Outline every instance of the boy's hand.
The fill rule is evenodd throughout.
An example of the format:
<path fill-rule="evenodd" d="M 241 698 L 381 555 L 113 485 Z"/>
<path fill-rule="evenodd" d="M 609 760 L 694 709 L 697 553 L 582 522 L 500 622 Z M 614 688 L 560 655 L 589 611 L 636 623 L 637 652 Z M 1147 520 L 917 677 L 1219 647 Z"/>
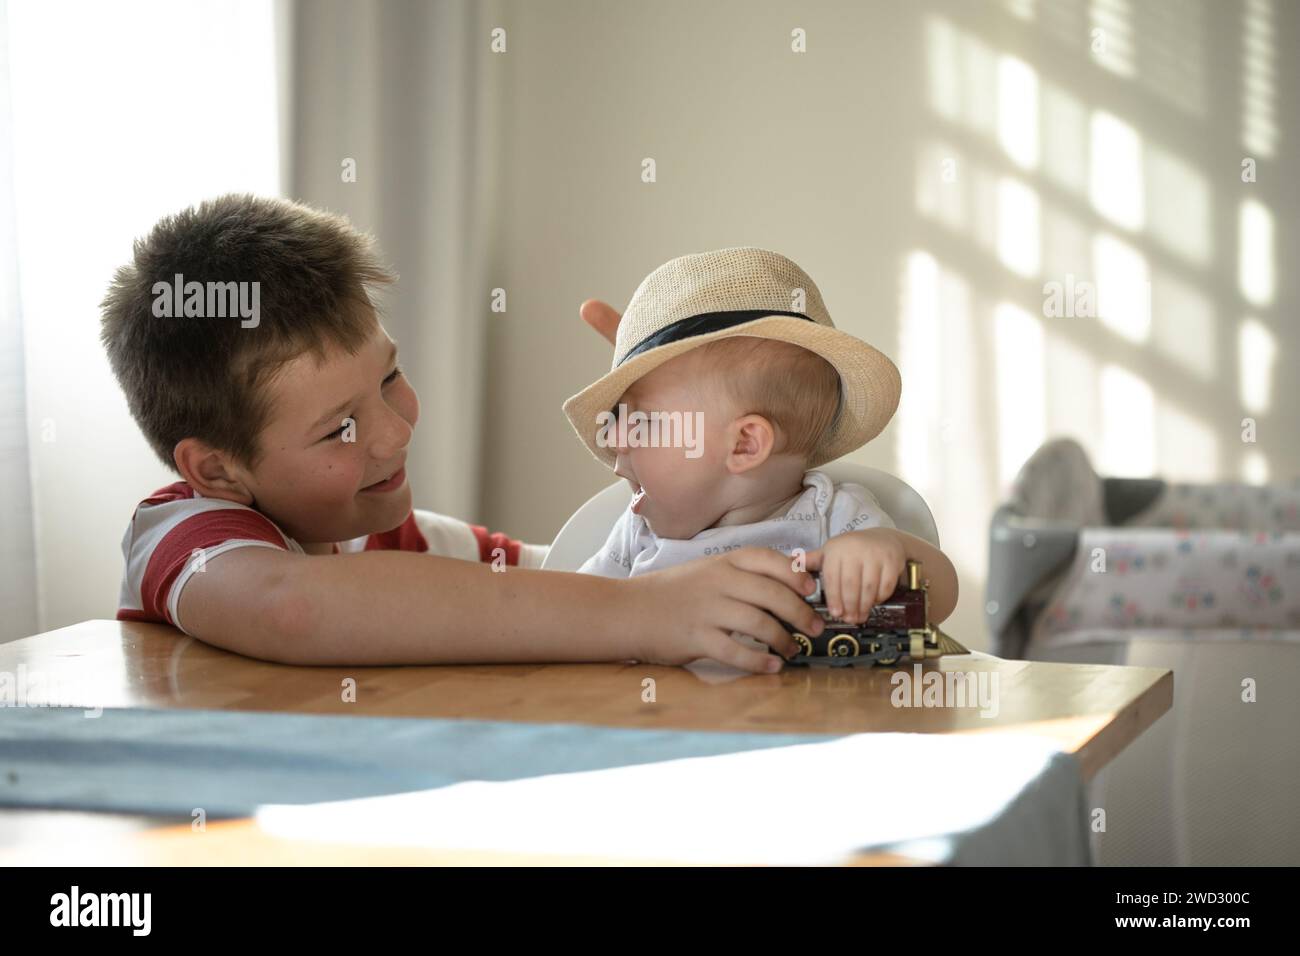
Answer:
<path fill-rule="evenodd" d="M 832 538 L 820 549 L 806 555 L 806 565 L 811 571 L 820 569 L 824 603 L 835 618 L 855 624 L 865 621 L 872 607 L 886 600 L 899 584 L 905 570 L 908 556 L 900 533 L 891 528 L 873 528 L 842 534 Z"/>
<path fill-rule="evenodd" d="M 810 574 L 794 571 L 789 557 L 771 549 L 749 547 L 626 580 L 626 585 L 636 598 L 629 602 L 629 626 L 645 633 L 634 645 L 642 649 L 636 658 L 647 663 L 681 665 L 700 658 L 711 658 L 757 674 L 779 671 L 782 659 L 744 645 L 730 636 L 733 631 L 751 635 L 774 649 L 783 658 L 791 657 L 799 651 L 788 631 L 779 623 L 784 620 L 809 635 L 820 634 L 825 624 L 803 597 L 816 590 Z"/>

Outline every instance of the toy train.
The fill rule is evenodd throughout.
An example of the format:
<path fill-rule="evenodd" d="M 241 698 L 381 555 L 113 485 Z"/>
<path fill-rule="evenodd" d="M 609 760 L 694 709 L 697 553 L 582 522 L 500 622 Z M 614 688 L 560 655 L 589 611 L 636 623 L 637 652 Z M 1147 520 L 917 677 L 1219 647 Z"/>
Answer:
<path fill-rule="evenodd" d="M 852 624 L 833 617 L 822 599 L 820 581 L 816 592 L 806 599 L 827 624 L 820 635 L 811 638 L 785 623 L 800 650 L 787 664 L 827 663 L 833 666 L 865 665 L 869 666 L 911 662 L 948 655 L 969 653 L 968 649 L 929 622 L 927 582 L 922 580 L 920 563 L 909 559 L 906 566 L 907 584 L 896 589 L 887 600 L 873 607 L 862 624 Z"/>

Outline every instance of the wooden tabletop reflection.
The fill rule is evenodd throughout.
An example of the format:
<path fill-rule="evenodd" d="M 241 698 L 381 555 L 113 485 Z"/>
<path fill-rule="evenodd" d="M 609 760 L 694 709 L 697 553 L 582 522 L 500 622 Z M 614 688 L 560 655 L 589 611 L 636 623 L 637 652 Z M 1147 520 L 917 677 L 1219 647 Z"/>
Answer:
<path fill-rule="evenodd" d="M 638 728 L 843 734 L 877 732 L 1034 734 L 1049 737 L 1077 757 L 1087 780 L 1173 705 L 1173 674 L 1163 669 L 1005 660 L 981 655 L 942 658 L 922 664 L 922 671 L 996 674 L 996 714 L 985 715 L 975 700 L 964 707 L 900 707 L 891 702 L 893 668 L 787 668 L 776 675 L 743 675 L 705 662 L 685 668 L 633 664 L 481 665 L 382 667 L 295 667 L 256 661 L 218 650 L 164 625 L 90 621 L 0 646 L 0 671 L 27 680 L 27 707 L 48 704 L 86 708 L 182 708 L 573 723 Z M 200 841 L 193 839 L 189 825 L 167 826 L 167 819 L 8 810 L 0 816 L 0 859 L 7 863 L 54 861 L 66 852 L 79 862 L 223 862 L 542 863 L 558 861 L 490 854 L 312 846 L 264 838 L 250 822 L 211 825 Z M 863 864 L 906 862 L 877 853 L 853 860 Z M 60 827 L 93 839 L 54 839 Z"/>

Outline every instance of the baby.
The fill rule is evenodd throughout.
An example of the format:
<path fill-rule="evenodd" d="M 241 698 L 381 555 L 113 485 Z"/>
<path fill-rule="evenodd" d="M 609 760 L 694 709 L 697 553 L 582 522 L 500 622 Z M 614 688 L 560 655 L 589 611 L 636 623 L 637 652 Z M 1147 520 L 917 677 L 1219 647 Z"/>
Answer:
<path fill-rule="evenodd" d="M 659 267 L 639 286 L 620 323 L 611 372 L 564 404 L 570 422 L 592 452 L 632 485 L 634 496 L 600 550 L 579 571 L 611 577 L 634 576 L 750 544 L 777 549 L 821 574 L 825 603 L 835 617 L 858 624 L 897 587 L 909 557 L 921 562 L 929 579 L 931 619 L 938 624 L 950 614 L 957 600 L 957 576 L 947 556 L 923 540 L 898 530 L 870 492 L 859 484 L 835 483 L 817 467 L 855 450 L 882 431 L 897 407 L 902 382 L 895 367 L 881 352 L 834 327 L 816 285 L 797 265 L 776 253 L 754 248 L 738 248 L 681 257 Z"/>

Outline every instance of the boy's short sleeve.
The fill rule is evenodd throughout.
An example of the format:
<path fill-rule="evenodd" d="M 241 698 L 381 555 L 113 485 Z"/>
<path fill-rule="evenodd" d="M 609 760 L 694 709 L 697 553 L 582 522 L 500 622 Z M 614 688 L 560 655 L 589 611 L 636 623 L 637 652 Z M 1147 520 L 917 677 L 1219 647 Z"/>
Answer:
<path fill-rule="evenodd" d="M 178 482 L 154 493 L 137 507 L 121 543 L 125 565 L 116 618 L 120 620 L 168 623 L 188 634 L 178 615 L 180 594 L 192 576 L 205 570 L 206 562 L 227 551 L 243 547 L 270 547 L 302 554 L 304 549 L 261 512 L 242 504 L 197 495 L 186 482 Z M 539 568 L 549 548 L 529 544 L 457 519 L 427 511 L 413 510 L 402 524 L 392 530 L 340 543 L 338 553 L 354 553 L 365 550 L 402 550 L 488 563 L 499 561 L 508 566 Z"/>
<path fill-rule="evenodd" d="M 476 525 L 445 515 L 414 508 L 404 523 L 393 531 L 371 535 L 365 540 L 364 550 L 404 550 L 422 552 L 437 556 L 484 563 L 499 562 L 507 566 L 539 569 L 549 549 L 545 546 L 526 543 L 499 532 L 491 532 L 484 526 Z"/>
<path fill-rule="evenodd" d="M 116 619 L 167 623 L 186 631 L 178 616 L 179 597 L 192 576 L 205 570 L 207 562 L 221 554 L 242 547 L 267 547 L 301 552 L 301 548 L 278 529 L 275 524 L 255 509 L 236 503 L 196 496 L 182 482 L 158 492 L 138 506 L 121 544 L 125 566 Z"/>

